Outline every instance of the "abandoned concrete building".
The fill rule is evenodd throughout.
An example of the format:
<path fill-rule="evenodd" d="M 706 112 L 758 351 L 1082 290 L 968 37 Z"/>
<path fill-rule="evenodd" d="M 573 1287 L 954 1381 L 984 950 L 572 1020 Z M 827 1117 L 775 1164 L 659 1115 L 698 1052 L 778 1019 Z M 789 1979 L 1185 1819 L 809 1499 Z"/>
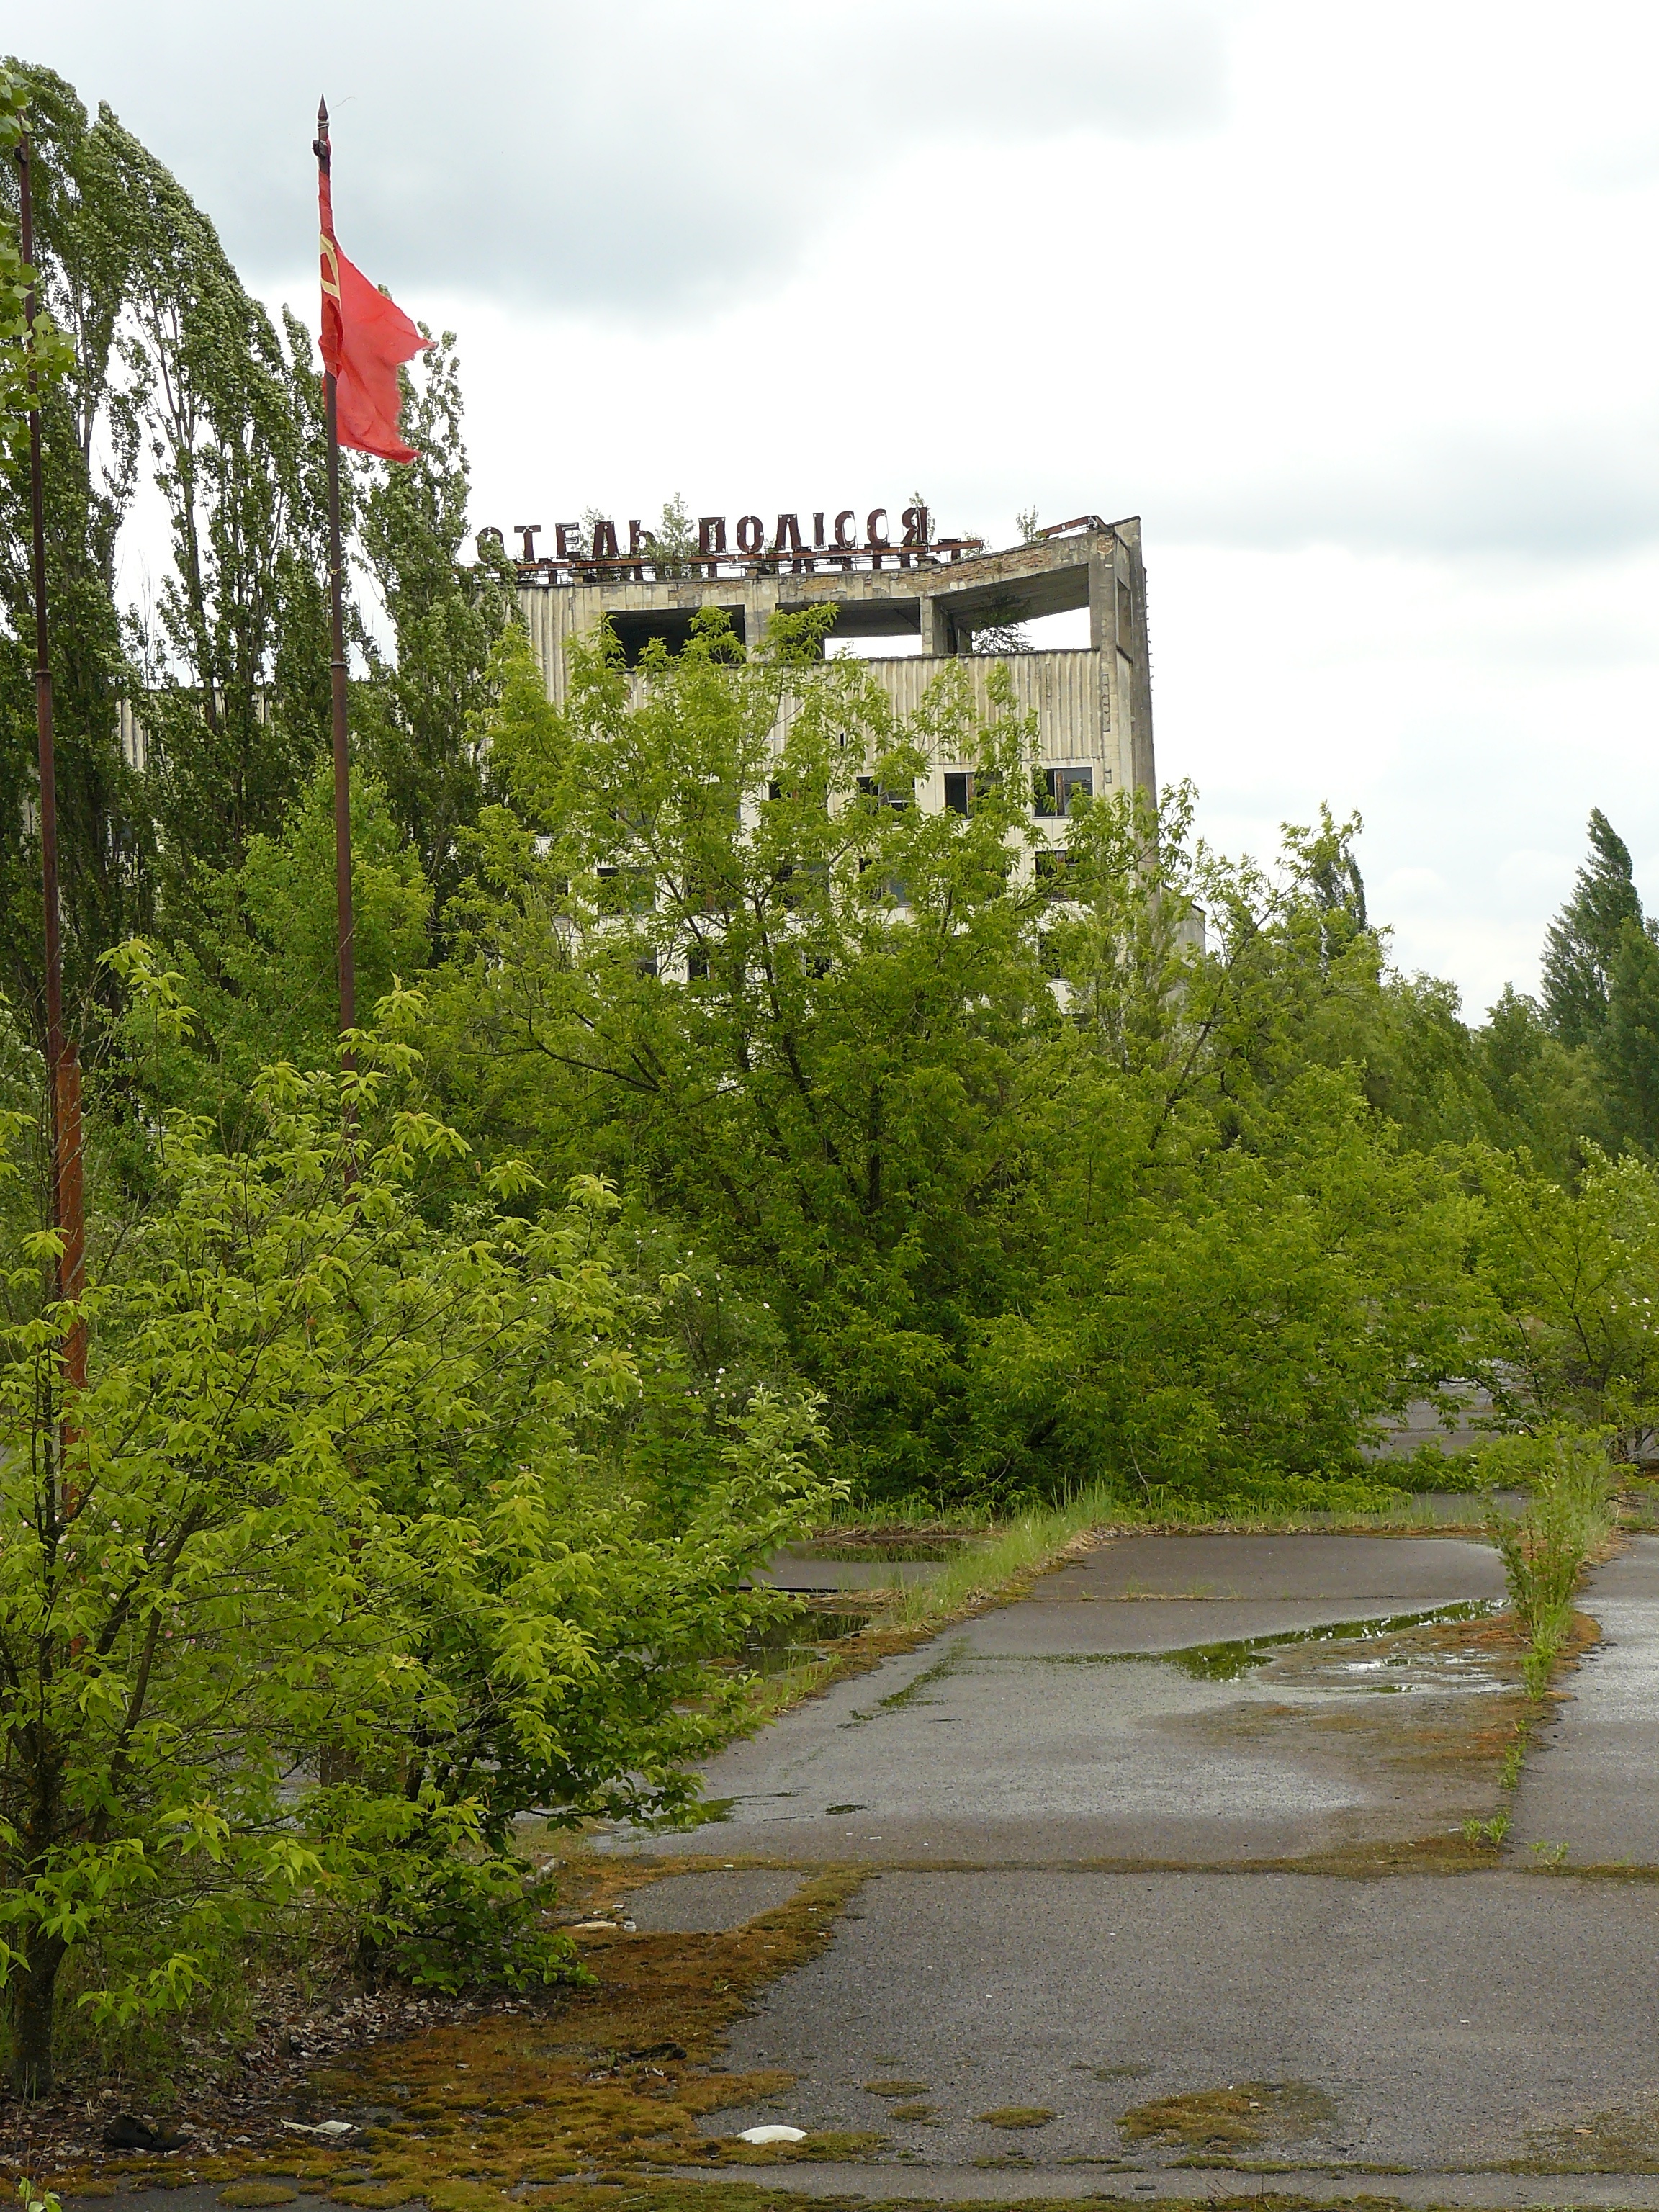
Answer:
<path fill-rule="evenodd" d="M 725 516 L 700 518 L 696 550 L 665 559 L 639 522 L 625 524 L 627 550 L 611 521 L 560 526 L 552 554 L 536 554 L 540 526 L 520 526 L 520 604 L 553 700 L 563 695 L 566 641 L 608 617 L 631 665 L 652 638 L 681 645 L 701 609 L 721 608 L 745 643 L 759 641 L 773 612 L 834 607 L 832 642 L 916 639 L 921 647 L 864 659 L 902 714 L 913 711 L 945 662 L 967 654 L 981 698 L 994 659 L 1006 661 L 1020 711 L 1035 714 L 1041 757 L 1035 812 L 1063 818 L 1073 793 L 1156 788 L 1144 570 L 1138 517 L 1109 524 L 1093 514 L 1045 529 L 1013 548 L 993 550 L 976 540 L 931 538 L 927 508 L 908 507 L 894 543 L 883 509 L 872 510 L 860 540 L 855 513 L 813 516 L 806 535 L 795 514 L 780 516 L 771 545 L 761 517 L 743 516 L 728 549 Z M 1053 650 L 1006 649 L 1017 626 L 1066 611 L 1088 611 L 1088 645 Z M 929 811 L 965 811 L 969 763 L 939 762 L 916 790 L 917 803 Z"/>

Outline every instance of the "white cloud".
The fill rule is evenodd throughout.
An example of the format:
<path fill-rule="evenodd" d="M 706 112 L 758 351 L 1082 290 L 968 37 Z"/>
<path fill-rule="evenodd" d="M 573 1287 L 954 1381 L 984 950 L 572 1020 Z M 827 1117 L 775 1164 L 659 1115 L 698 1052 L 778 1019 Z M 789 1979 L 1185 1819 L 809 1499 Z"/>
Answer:
<path fill-rule="evenodd" d="M 1659 227 L 1659 147 L 1650 114 L 1659 16 L 1632 0 L 1334 8 L 1325 0 L 732 0 L 714 13 L 666 0 L 514 0 L 464 18 L 427 0 L 210 9 L 204 0 L 61 0 L 42 58 L 115 107 L 195 190 L 266 295 L 311 302 L 310 124 L 321 56 L 337 118 L 339 218 L 347 247 L 414 313 L 461 331 L 481 522 L 555 521 L 589 504 L 647 517 L 677 489 L 701 512 L 894 503 L 921 485 L 946 523 L 1011 535 L 1015 508 L 1143 515 L 1149 562 L 1160 770 L 1195 778 L 1212 841 L 1261 851 L 1322 800 L 1365 813 L 1363 866 L 1403 963 L 1449 972 L 1479 1010 L 1507 979 L 1531 985 L 1544 925 L 1570 884 L 1593 803 L 1614 819 L 1659 904 L 1659 407 L 1651 240 Z"/>

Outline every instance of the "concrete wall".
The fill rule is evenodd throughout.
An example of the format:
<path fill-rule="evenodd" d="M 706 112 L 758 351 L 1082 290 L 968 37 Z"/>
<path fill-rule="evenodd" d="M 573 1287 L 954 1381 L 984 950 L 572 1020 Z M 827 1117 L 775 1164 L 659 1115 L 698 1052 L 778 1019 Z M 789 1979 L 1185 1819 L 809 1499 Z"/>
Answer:
<path fill-rule="evenodd" d="M 520 605 L 553 700 L 562 699 L 567 644 L 609 617 L 626 639 L 645 633 L 681 635 L 691 616 L 706 605 L 725 608 L 750 647 L 760 641 L 773 614 L 829 605 L 838 610 L 837 633 L 855 636 L 917 635 L 922 653 L 864 662 L 903 716 L 914 714 L 927 686 L 946 665 L 968 667 L 977 699 L 984 704 L 993 659 L 970 653 L 974 628 L 1087 607 L 1091 636 L 1088 649 L 1006 655 L 1019 711 L 1036 714 L 1042 762 L 1094 763 L 1097 792 L 1133 784 L 1152 797 L 1156 788 L 1144 568 L 1138 519 L 1106 526 L 1090 517 L 1062 535 L 964 559 L 886 559 L 878 568 L 817 560 L 691 562 L 700 574 L 658 572 L 651 563 L 543 562 L 520 568 Z"/>

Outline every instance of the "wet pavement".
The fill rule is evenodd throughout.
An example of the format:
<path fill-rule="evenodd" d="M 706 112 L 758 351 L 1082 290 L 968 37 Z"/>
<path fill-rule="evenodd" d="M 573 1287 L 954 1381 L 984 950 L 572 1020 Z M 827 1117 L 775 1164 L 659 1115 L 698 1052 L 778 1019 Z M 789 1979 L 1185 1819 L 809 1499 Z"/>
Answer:
<path fill-rule="evenodd" d="M 1347 1872 L 1251 1869 L 1249 1862 L 1446 1831 L 1497 1806 L 1496 1765 L 1518 1711 L 1513 1664 L 1482 1626 L 1503 1593 L 1498 1559 L 1471 1540 L 1299 1534 L 1119 1540 L 1042 1579 L 1027 1599 L 987 1613 L 793 1712 L 714 1762 L 710 1792 L 732 1799 L 727 1818 L 682 1840 L 782 1863 L 867 1860 L 872 1872 L 822 1954 L 771 1989 L 731 2037 L 731 2064 L 793 2072 L 787 2094 L 708 2122 L 721 2135 L 766 2122 L 879 2134 L 878 2172 L 829 2164 L 777 2169 L 777 2184 L 819 2194 L 992 2201 L 1042 2195 L 1194 2201 L 1279 2192 L 1424 2204 L 1659 2206 L 1659 2062 L 1651 2032 L 1659 1972 L 1659 1886 L 1546 1874 L 1524 1846 L 1538 1835 L 1569 1842 L 1571 1863 L 1653 1863 L 1659 1798 L 1659 1538 L 1641 1538 L 1593 1577 L 1584 1601 L 1607 1632 L 1530 1758 L 1514 1803 L 1517 1839 L 1488 1872 L 1387 1873 L 1380 1850 Z M 1243 2137 L 1206 2142 L 1217 2099 L 1234 2113 L 1244 2094 Z"/>
<path fill-rule="evenodd" d="M 1437 1630 L 1432 1615 L 1494 1607 L 1503 1593 L 1500 1565 L 1488 1546 L 1461 1537 L 1399 1538 L 1316 1534 L 1134 1537 L 1114 1540 L 1041 1581 L 1030 1596 L 950 1628 L 932 1643 L 807 1701 L 710 1764 L 705 1788 L 725 1817 L 677 1837 L 615 1836 L 613 1847 L 794 1860 L 1049 1864 L 1146 1859 L 1210 1863 L 1290 1857 L 1431 1833 L 1498 1809 L 1490 1738 L 1513 1723 L 1514 1672 L 1478 1644 L 1479 1620 Z M 1368 1621 L 1379 1632 L 1370 1638 L 1343 1632 Z"/>
<path fill-rule="evenodd" d="M 1312 1534 L 1142 1537 L 1113 1541 L 910 1653 L 799 1706 L 712 1763 L 707 1786 L 727 1816 L 678 1836 L 609 1839 L 671 1869 L 629 1891 L 624 1908 L 642 1931 L 726 1929 L 783 1902 L 813 1864 L 866 1862 L 871 1873 L 820 1952 L 767 1990 L 728 2039 L 732 2069 L 783 2069 L 795 2085 L 760 2106 L 708 2116 L 711 2135 L 770 2122 L 880 2136 L 872 2161 L 784 2165 L 721 2177 L 830 2197 L 998 2202 L 1039 2197 L 1167 2203 L 1290 2195 L 1431 2207 L 1620 2206 L 1659 2212 L 1659 1882 L 1577 1876 L 1573 1867 L 1659 1863 L 1659 1538 L 1640 1537 L 1592 1577 L 1583 1602 L 1606 1631 L 1528 1757 L 1509 1846 L 1489 1871 L 1385 1872 L 1390 1839 L 1442 1836 L 1497 1807 L 1496 1768 L 1519 1706 L 1513 1656 L 1486 1626 L 1503 1585 L 1490 1547 L 1469 1538 Z M 216 2190 L 100 2199 L 107 2212 L 208 2212 Z M 1528 1844 L 1565 1843 L 1565 1870 L 1547 1875 Z"/>
<path fill-rule="evenodd" d="M 1558 1717 L 1530 1753 L 1516 1806 L 1515 1842 L 1518 1848 L 1553 1856 L 1562 1845 L 1568 1865 L 1659 1865 L 1659 1536 L 1636 1536 L 1621 1554 L 1592 1572 L 1578 1602 L 1602 1628 L 1601 1639 L 1567 1680 Z"/>
<path fill-rule="evenodd" d="M 1000 2202 L 1074 2197 L 1152 2204 L 1304 2197 L 1330 2203 L 1480 2208 L 1481 2212 L 1512 2212 L 1512 2208 L 1616 2208 L 1618 2212 L 1659 2212 L 1659 2176 L 1575 2175 L 1566 2188 L 1559 2176 L 1444 2173 L 1345 2175 L 1316 2168 L 1256 2174 L 1209 2170 L 1164 2172 L 1152 2179 L 1143 2172 L 1043 2166 L 988 2170 L 973 2166 L 887 2169 L 877 2174 L 841 2165 L 791 2165 L 766 2177 L 781 2190 L 858 2202 Z M 221 2212 L 220 2187 L 210 2185 L 139 2191 L 118 2189 L 94 2199 L 67 2197 L 64 2204 L 103 2212 Z M 291 2212 L 324 2212 L 332 2200 L 304 2190 L 290 2199 Z M 617 2193 L 624 2205 L 647 2201 L 636 2188 Z M 547 2202 L 547 2191 L 532 2189 L 520 2201 Z M 686 2178 L 708 2182 L 708 2171 L 689 2169 Z"/>
<path fill-rule="evenodd" d="M 629 1893 L 618 1901 L 621 1911 L 643 1932 L 703 1933 L 732 1931 L 742 1927 L 751 1918 L 787 1903 L 802 1878 L 799 1871 L 755 1868 L 705 1870 L 673 1876 Z"/>
<path fill-rule="evenodd" d="M 1139 2139 L 1120 2124 L 1152 2104 L 1244 2087 L 1260 2100 L 1256 2141 L 1235 2144 L 1237 2159 L 1447 2170 L 1547 2155 L 1554 2163 L 1589 2149 L 1612 2110 L 1659 2112 L 1659 2065 L 1652 2036 L 1659 1890 L 1515 1873 L 1365 1880 L 1286 1874 L 1123 1874 L 1046 1870 L 878 1875 L 866 1882 L 824 1952 L 773 1988 L 731 2036 L 731 2064 L 795 2070 L 798 2087 L 763 2107 L 719 2116 L 720 2133 L 771 2120 L 815 2129 L 879 2130 L 896 2154 L 944 2166 L 1020 2154 L 1046 2166 L 1116 2157 L 1142 2168 L 1165 2166 L 1200 2148 Z M 1054 2115 L 1042 2125 L 1008 2131 L 975 2116 L 1021 2106 Z M 868 2084 L 902 2083 L 929 2116 L 908 2119 Z"/>

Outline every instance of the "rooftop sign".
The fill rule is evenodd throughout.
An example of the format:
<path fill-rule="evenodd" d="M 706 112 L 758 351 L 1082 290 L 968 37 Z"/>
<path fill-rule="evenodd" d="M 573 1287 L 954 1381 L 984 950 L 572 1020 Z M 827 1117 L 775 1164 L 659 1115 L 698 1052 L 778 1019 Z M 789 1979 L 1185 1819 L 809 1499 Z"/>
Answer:
<path fill-rule="evenodd" d="M 772 523 L 753 512 L 732 520 L 723 514 L 697 517 L 696 541 L 666 544 L 637 517 L 622 525 L 603 516 L 553 525 L 550 533 L 540 524 L 514 526 L 512 535 L 520 542 L 515 559 L 522 579 L 551 582 L 646 580 L 686 575 L 704 578 L 776 570 L 787 561 L 792 572 L 930 565 L 982 550 L 982 539 L 934 538 L 930 509 L 912 504 L 895 511 L 884 508 L 780 512 Z M 506 550 L 505 533 L 493 526 L 477 533 L 481 554 L 487 541 Z M 538 541 L 551 534 L 552 550 L 538 549 Z"/>

